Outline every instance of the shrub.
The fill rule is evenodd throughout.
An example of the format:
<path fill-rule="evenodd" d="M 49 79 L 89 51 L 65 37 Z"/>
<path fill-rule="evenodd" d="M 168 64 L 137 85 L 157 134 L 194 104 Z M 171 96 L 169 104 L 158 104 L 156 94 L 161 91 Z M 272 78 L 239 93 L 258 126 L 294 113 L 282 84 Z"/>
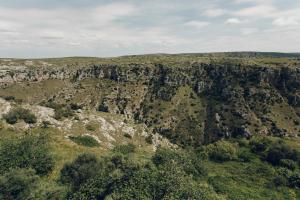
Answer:
<path fill-rule="evenodd" d="M 204 176 L 208 173 L 206 169 L 203 165 L 197 154 L 195 154 L 192 152 L 188 152 L 176 150 L 167 149 L 163 148 L 159 148 L 156 152 L 154 156 L 152 158 L 152 162 L 157 166 L 166 166 L 175 165 L 182 168 L 184 172 L 197 178 Z"/>
<path fill-rule="evenodd" d="M 35 174 L 34 170 L 30 169 L 14 169 L 1 176 L 0 177 L 0 199 L 26 199 L 28 198 L 30 194 L 30 190 L 36 185 L 38 178 Z"/>
<path fill-rule="evenodd" d="M 12 109 L 10 112 L 3 116 L 7 123 L 11 124 L 15 124 L 18 120 L 23 120 L 27 123 L 32 124 L 37 122 L 37 120 L 36 116 L 27 109 L 21 108 L 20 107 L 18 108 Z"/>
<path fill-rule="evenodd" d="M 38 175 L 45 175 L 52 171 L 54 164 L 53 158 L 50 154 L 48 147 L 46 143 L 46 138 L 43 136 L 38 136 L 26 135 L 26 136 L 16 141 L 12 140 L 6 140 L 2 142 L 0 150 L 0 173 L 3 174 L 11 168 L 31 168 L 35 170 Z"/>
<path fill-rule="evenodd" d="M 248 151 L 249 150 L 244 149 L 244 150 L 239 151 L 238 156 L 239 160 L 243 162 L 249 162 L 254 158 L 253 154 Z"/>
<path fill-rule="evenodd" d="M 14 101 L 15 99 L 15 97 L 13 96 L 4 96 L 3 98 L 7 101 Z"/>
<path fill-rule="evenodd" d="M 125 132 L 124 137 L 131 139 L 132 139 L 132 136 L 130 134 L 126 133 Z"/>
<path fill-rule="evenodd" d="M 145 139 L 146 143 L 151 144 L 153 144 L 153 135 L 152 134 L 148 135 Z"/>
<path fill-rule="evenodd" d="M 74 111 L 69 107 L 60 107 L 62 108 L 55 109 L 55 113 L 54 118 L 58 120 L 61 120 L 62 118 L 66 118 L 74 116 Z"/>
<path fill-rule="evenodd" d="M 42 121 L 42 128 L 46 129 L 47 127 L 48 129 L 51 124 L 49 121 Z"/>
<path fill-rule="evenodd" d="M 267 161 L 274 165 L 279 165 L 282 158 L 283 159 L 288 159 L 293 160 L 297 162 L 300 160 L 300 157 L 299 152 L 293 149 L 289 146 L 285 144 L 276 143 L 269 149 L 267 153 L 266 160 Z"/>
<path fill-rule="evenodd" d="M 297 167 L 297 163 L 295 161 L 288 159 L 281 159 L 279 163 L 280 166 L 283 167 L 284 167 L 291 170 L 295 170 Z"/>
<path fill-rule="evenodd" d="M 71 102 L 70 107 L 72 110 L 77 110 L 82 109 L 83 106 L 81 105 L 76 104 L 78 103 L 72 103 Z"/>
<path fill-rule="evenodd" d="M 99 105 L 98 107 L 98 111 L 105 112 L 109 112 L 109 108 L 108 107 L 103 100 Z"/>
<path fill-rule="evenodd" d="M 80 185 L 84 183 L 90 178 L 94 176 L 99 169 L 96 168 L 100 167 L 97 165 L 98 161 L 98 159 L 92 154 L 80 154 L 76 159 L 76 160 L 71 163 L 69 163 L 65 164 L 61 171 L 60 180 L 61 182 L 65 184 L 69 184 L 75 189 L 79 188 Z"/>
<path fill-rule="evenodd" d="M 300 188 L 300 174 L 299 172 L 295 172 L 291 174 L 288 178 L 288 182 L 290 187 L 299 188 Z"/>
<path fill-rule="evenodd" d="M 264 137 L 255 137 L 251 139 L 249 145 L 250 143 L 251 149 L 251 150 L 253 153 L 260 154 L 265 151 L 271 146 L 271 142 L 268 138 Z"/>
<path fill-rule="evenodd" d="M 213 144 L 208 145 L 207 147 L 207 151 L 210 159 L 217 162 L 221 162 L 233 160 L 237 159 L 237 145 L 224 140 L 221 140 Z"/>
<path fill-rule="evenodd" d="M 76 143 L 76 144 L 88 147 L 98 147 L 100 146 L 97 140 L 96 141 L 93 137 L 86 135 L 82 136 L 69 136 L 69 139 Z"/>

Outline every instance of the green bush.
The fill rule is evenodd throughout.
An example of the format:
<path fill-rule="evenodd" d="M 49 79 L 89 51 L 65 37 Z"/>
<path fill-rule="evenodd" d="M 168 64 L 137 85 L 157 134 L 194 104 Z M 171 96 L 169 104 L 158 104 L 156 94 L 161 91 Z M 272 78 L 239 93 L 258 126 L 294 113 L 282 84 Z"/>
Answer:
<path fill-rule="evenodd" d="M 238 156 L 239 160 L 243 162 L 250 162 L 253 158 L 254 160 L 254 157 L 252 153 L 251 152 L 250 153 L 248 149 L 244 149 L 244 150 L 239 151 Z"/>
<path fill-rule="evenodd" d="M 300 161 L 300 153 L 293 149 L 289 146 L 285 144 L 277 143 L 275 143 L 275 144 L 271 146 L 269 150 L 267 152 L 266 161 L 274 165 L 279 165 L 281 160 L 284 159 L 288 159 L 292 160 L 296 162 Z"/>
<path fill-rule="evenodd" d="M 39 136 L 28 135 L 18 140 L 6 140 L 1 143 L 0 150 L 0 175 L 6 172 L 12 168 L 31 168 L 35 170 L 38 175 L 46 175 L 53 170 L 54 164 L 53 158 L 50 154 L 46 141 L 46 138 L 43 136 Z"/>
<path fill-rule="evenodd" d="M 99 160 L 92 156 L 80 156 L 72 163 L 65 165 L 61 173 L 61 178 L 62 182 L 71 186 L 71 190 L 69 194 L 69 199 L 118 199 L 122 200 L 137 199 L 201 199 L 205 200 L 212 199 L 223 199 L 209 186 L 196 181 L 189 175 L 187 175 L 181 166 L 174 163 L 168 162 L 162 165 L 156 166 L 151 163 L 148 163 L 141 165 L 136 164 L 131 158 L 118 152 L 117 152 L 107 157 L 104 157 Z"/>
<path fill-rule="evenodd" d="M 300 188 L 300 174 L 299 172 L 295 172 L 291 174 L 288 178 L 288 182 L 290 187 L 299 188 Z"/>
<path fill-rule="evenodd" d="M 69 139 L 76 143 L 76 144 L 88 147 L 98 147 L 100 146 L 97 140 L 96 141 L 93 137 L 86 135 L 82 135 L 84 136 L 69 136 Z"/>
<path fill-rule="evenodd" d="M 162 166 L 166 166 L 175 165 L 182 168 L 186 174 L 193 175 L 194 178 L 199 178 L 204 176 L 208 173 L 202 162 L 201 158 L 198 157 L 198 155 L 192 152 L 188 152 L 163 148 L 159 148 L 156 152 L 154 156 L 152 157 L 152 161 L 155 165 L 159 167 Z"/>
<path fill-rule="evenodd" d="M 279 165 L 282 167 L 284 167 L 291 170 L 295 170 L 297 167 L 297 163 L 295 161 L 288 159 L 282 159 L 279 161 Z"/>
<path fill-rule="evenodd" d="M 36 185 L 38 178 L 35 174 L 34 170 L 30 169 L 14 169 L 10 171 L 1 176 L 0 177 L 0 199 L 28 199 L 29 196 L 31 192 L 30 190 Z"/>
<path fill-rule="evenodd" d="M 56 120 L 60 120 L 64 118 L 72 117 L 75 114 L 73 109 L 77 109 L 78 108 L 77 106 L 79 105 L 75 104 L 67 105 L 63 104 L 59 104 L 53 101 L 50 101 L 46 102 L 42 102 L 41 105 L 44 106 L 54 109 L 55 113 L 54 117 Z"/>
<path fill-rule="evenodd" d="M 251 139 L 249 145 L 250 143 L 251 150 L 253 153 L 260 154 L 267 150 L 271 145 L 272 142 L 266 137 L 255 137 Z"/>
<path fill-rule="evenodd" d="M 98 165 L 98 159 L 92 154 L 82 154 L 77 157 L 76 160 L 71 163 L 69 163 L 65 164 L 61 171 L 60 180 L 62 183 L 71 185 L 75 190 L 79 188 L 81 184 L 85 183 L 88 179 L 94 176 L 100 168 Z"/>
<path fill-rule="evenodd" d="M 37 122 L 37 118 L 36 117 L 30 110 L 19 107 L 20 108 L 16 108 L 9 111 L 10 112 L 6 114 L 2 117 L 6 120 L 6 122 L 10 124 L 14 124 L 19 120 L 23 120 L 27 123 L 32 124 Z"/>
<path fill-rule="evenodd" d="M 54 118 L 57 120 L 61 120 L 61 119 L 70 117 L 74 116 L 74 111 L 69 107 L 60 107 L 62 108 L 55 109 L 55 113 Z"/>
<path fill-rule="evenodd" d="M 217 162 L 221 162 L 233 160 L 237 159 L 237 154 L 238 152 L 237 145 L 224 140 L 221 140 L 207 146 L 207 151 L 210 159 Z"/>

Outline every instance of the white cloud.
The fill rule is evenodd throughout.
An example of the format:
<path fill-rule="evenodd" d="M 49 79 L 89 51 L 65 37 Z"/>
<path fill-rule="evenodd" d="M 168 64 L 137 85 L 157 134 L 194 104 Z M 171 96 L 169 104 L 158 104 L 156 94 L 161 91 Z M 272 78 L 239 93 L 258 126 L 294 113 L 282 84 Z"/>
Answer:
<path fill-rule="evenodd" d="M 279 0 L 233 0 L 225 5 L 221 0 L 205 1 L 196 1 L 192 0 L 182 1 L 165 0 L 164 2 L 158 1 L 142 1 L 135 0 L 117 1 L 113 0 L 106 4 L 98 2 L 91 6 L 52 6 L 48 8 L 29 5 L 23 6 L 26 2 L 19 6 L 2 7 L 0 2 L 0 56 L 29 56 L 33 57 L 46 56 L 68 56 L 75 55 L 98 56 L 112 56 L 124 54 L 136 54 L 162 52 L 166 53 L 232 50 L 283 50 L 290 49 L 299 51 L 300 44 L 299 38 L 300 8 L 298 4 L 288 0 L 291 5 L 287 4 L 281 8 Z M 277 46 L 278 37 L 282 46 Z M 272 34 L 264 30 L 270 30 Z M 285 34 L 284 38 L 279 35 Z M 229 37 L 231 41 L 226 41 Z M 216 38 L 224 38 L 219 40 Z"/>
<path fill-rule="evenodd" d="M 16 24 L 13 23 L 9 21 L 1 20 L 0 21 L 0 32 L 15 32 L 16 30 Z"/>
<path fill-rule="evenodd" d="M 225 24 L 234 25 L 240 24 L 243 22 L 238 18 L 230 18 L 226 20 L 225 23 Z"/>
<path fill-rule="evenodd" d="M 249 17 L 271 17 L 275 16 L 278 11 L 275 6 L 269 5 L 256 5 L 258 6 L 254 6 L 242 9 L 234 13 L 234 14 L 238 16 Z"/>
<path fill-rule="evenodd" d="M 223 15 L 227 13 L 226 12 L 224 9 L 216 8 L 210 8 L 206 10 L 203 12 L 204 17 L 205 16 L 212 17 L 218 17 Z"/>
<path fill-rule="evenodd" d="M 242 35 L 250 35 L 258 32 L 258 29 L 256 28 L 243 28 L 241 31 Z"/>
<path fill-rule="evenodd" d="M 186 26 L 190 26 L 195 28 L 200 29 L 209 25 L 211 23 L 206 21 L 201 21 L 191 20 L 193 21 L 189 21 L 185 23 Z"/>
<path fill-rule="evenodd" d="M 294 17 L 279 17 L 281 18 L 277 18 L 273 21 L 273 25 L 280 26 L 288 26 L 299 25 L 299 19 L 297 19 Z"/>
<path fill-rule="evenodd" d="M 260 4 L 262 3 L 267 4 L 268 3 L 269 4 L 274 2 L 274 0 L 233 0 L 234 2 L 239 4 L 243 3 L 247 3 Z"/>

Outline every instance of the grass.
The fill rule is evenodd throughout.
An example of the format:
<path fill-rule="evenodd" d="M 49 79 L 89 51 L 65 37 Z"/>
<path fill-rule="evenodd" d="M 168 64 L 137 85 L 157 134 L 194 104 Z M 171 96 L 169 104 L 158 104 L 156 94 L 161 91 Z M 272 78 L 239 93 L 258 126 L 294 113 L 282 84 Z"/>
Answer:
<path fill-rule="evenodd" d="M 88 147 L 99 147 L 100 145 L 97 140 L 96 141 L 93 137 L 86 135 L 82 136 L 69 136 L 69 139 L 76 143 L 76 144 Z"/>
<path fill-rule="evenodd" d="M 235 161 L 222 163 L 222 164 L 209 161 L 204 162 L 206 167 L 207 167 L 209 175 L 208 177 L 208 181 L 214 188 L 218 193 L 226 195 L 228 199 L 235 200 L 243 200 L 254 199 L 258 200 L 273 199 L 292 199 L 293 195 L 298 191 L 295 189 L 290 189 L 286 187 L 279 187 L 277 188 L 271 184 L 274 177 L 274 170 L 272 166 L 257 159 L 248 163 L 235 162 Z"/>

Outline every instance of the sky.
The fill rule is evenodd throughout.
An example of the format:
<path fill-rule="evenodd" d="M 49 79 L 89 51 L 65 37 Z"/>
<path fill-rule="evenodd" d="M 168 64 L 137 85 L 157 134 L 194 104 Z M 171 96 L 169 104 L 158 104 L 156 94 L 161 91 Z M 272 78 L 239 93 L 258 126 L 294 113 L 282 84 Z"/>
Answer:
<path fill-rule="evenodd" d="M 0 0 L 0 57 L 36 58 L 45 57 L 86 56 L 107 57 L 123 55 L 159 53 L 173 53 L 245 51 L 300 52 L 300 0 L 125 0 L 121 1 L 111 0 Z"/>

